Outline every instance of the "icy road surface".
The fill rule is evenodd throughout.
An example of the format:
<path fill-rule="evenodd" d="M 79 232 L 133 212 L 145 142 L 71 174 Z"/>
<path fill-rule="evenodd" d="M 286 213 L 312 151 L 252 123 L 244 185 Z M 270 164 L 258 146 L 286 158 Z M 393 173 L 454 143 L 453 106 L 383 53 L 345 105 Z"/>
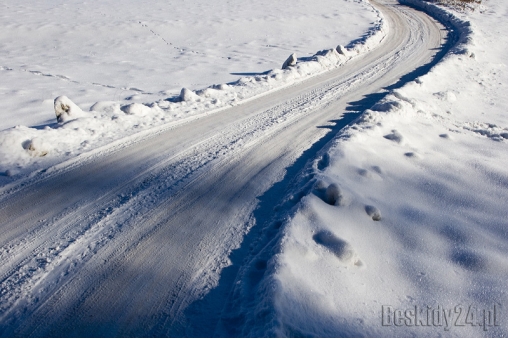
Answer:
<path fill-rule="evenodd" d="M 222 269 L 229 265 L 229 253 L 240 245 L 245 234 L 260 221 L 253 217 L 260 196 L 281 179 L 289 184 L 285 169 L 311 155 L 304 152 L 351 119 L 347 111 L 358 111 L 369 102 L 360 102 L 364 97 L 398 81 L 404 75 L 429 62 L 445 42 L 446 29 L 425 14 L 387 0 L 375 3 L 388 21 L 390 32 L 379 47 L 343 67 L 298 84 L 192 122 L 182 124 L 138 143 L 89 160 L 80 164 L 49 173 L 42 179 L 0 192 L 0 218 L 3 224 L 0 239 L 0 319 L 2 336 L 145 336 L 192 335 L 198 329 L 211 336 L 216 327 L 213 321 L 184 314 L 186 308 L 217 285 Z M 210 307 L 209 318 L 217 317 L 227 300 L 228 286 L 219 286 L 226 294 Z M 255 214 L 266 214 L 266 219 L 270 218 L 270 209 Z"/>

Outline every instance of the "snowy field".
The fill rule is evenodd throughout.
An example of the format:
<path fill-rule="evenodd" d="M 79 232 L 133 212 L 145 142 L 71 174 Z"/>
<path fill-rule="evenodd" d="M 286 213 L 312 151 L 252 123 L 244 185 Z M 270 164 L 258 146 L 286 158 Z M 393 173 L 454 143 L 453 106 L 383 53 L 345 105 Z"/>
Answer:
<path fill-rule="evenodd" d="M 136 1 L 61 1 L 43 2 L 23 1 L 2 1 L 0 46 L 2 73 L 2 116 L 1 129 L 19 124 L 37 124 L 53 118 L 53 115 L 38 121 L 33 116 L 46 109 L 52 114 L 52 100 L 59 95 L 67 95 L 84 108 L 88 108 L 98 100 L 121 100 L 136 95 L 142 100 L 149 101 L 179 94 L 182 86 L 195 90 L 211 85 L 236 81 L 242 74 L 255 74 L 278 68 L 292 52 L 301 57 L 310 56 L 320 50 L 347 43 L 363 35 L 376 18 L 358 1 L 293 1 L 290 7 L 284 1 L 214 1 L 194 0 L 183 3 L 155 0 L 142 4 Z M 6 114 L 6 110 L 16 103 L 23 108 L 32 101 L 39 100 L 39 107 L 34 105 L 25 120 L 18 114 Z M 45 100 L 51 100 L 50 106 L 42 106 Z M 6 78 L 10 67 L 14 74 Z"/>
<path fill-rule="evenodd" d="M 0 173 L 10 176 L 33 171 L 62 161 L 146 129 L 215 109 L 226 107 L 241 100 L 293 82 L 297 78 L 320 72 L 332 66 L 330 62 L 306 67 L 296 74 L 281 74 L 280 68 L 290 54 L 295 53 L 300 58 L 311 57 L 318 51 L 349 44 L 352 40 L 364 38 L 380 23 L 380 18 L 370 5 L 361 1 L 344 1 L 320 0 L 316 2 L 294 1 L 288 7 L 286 2 L 274 1 L 251 2 L 247 1 L 191 1 L 182 6 L 169 1 L 151 1 L 149 5 L 141 5 L 137 2 L 108 1 L 99 2 L 64 1 L 46 2 L 22 1 L 3 1 L 0 16 L 0 94 Z M 54 98 L 67 95 L 85 114 L 73 116 L 81 118 L 69 125 L 55 125 Z M 209 88 L 198 97 L 189 91 L 187 103 L 176 102 L 183 87 L 194 91 Z M 45 157 L 34 157 L 26 153 L 34 137 Z"/>
<path fill-rule="evenodd" d="M 505 94 L 508 82 L 508 4 L 501 0 L 486 0 L 466 11 L 409 0 L 401 1 L 434 17 L 389 0 L 366 1 L 338 0 L 250 2 L 193 0 L 182 5 L 156 0 L 146 4 L 108 0 L 99 2 L 2 1 L 0 16 L 0 217 L 8 221 L 0 227 L 0 336 L 238 336 L 330 337 L 353 336 L 508 337 L 508 98 Z M 282 71 L 282 63 L 294 52 L 298 63 Z M 56 102 L 61 121 L 55 119 L 54 98 L 65 95 Z M 432 67 L 418 67 L 433 60 Z"/>

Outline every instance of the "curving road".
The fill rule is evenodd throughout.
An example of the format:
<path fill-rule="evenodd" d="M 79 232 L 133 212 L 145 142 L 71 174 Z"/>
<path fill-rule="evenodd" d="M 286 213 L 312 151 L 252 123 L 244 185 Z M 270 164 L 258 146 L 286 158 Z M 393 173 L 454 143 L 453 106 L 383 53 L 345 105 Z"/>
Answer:
<path fill-rule="evenodd" d="M 445 42 L 446 29 L 427 15 L 389 0 L 378 0 L 372 3 L 381 10 L 389 25 L 390 33 L 377 48 L 337 69 L 251 101 L 173 128 L 140 142 L 54 173 L 49 173 L 36 181 L 0 195 L 0 336 L 161 336 L 183 333 L 181 329 L 198 324 L 186 323 L 184 312 L 189 305 L 215 287 L 219 281 L 221 270 L 230 264 L 229 253 L 240 245 L 244 236 L 257 221 L 253 214 L 260 196 L 284 177 L 286 168 L 313 155 L 304 152 L 325 139 L 330 129 L 335 133 L 347 120 L 344 115 L 349 105 L 396 82 L 404 75 L 429 62 Z M 214 325 L 204 319 L 202 324 Z M 220 312 L 221 303 L 214 306 Z"/>

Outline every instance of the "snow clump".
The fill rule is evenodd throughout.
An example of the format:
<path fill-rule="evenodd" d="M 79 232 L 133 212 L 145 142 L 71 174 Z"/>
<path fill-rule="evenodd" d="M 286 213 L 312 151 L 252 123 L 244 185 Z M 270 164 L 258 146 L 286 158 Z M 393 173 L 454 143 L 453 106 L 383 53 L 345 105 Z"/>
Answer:
<path fill-rule="evenodd" d="M 149 114 L 151 110 L 150 107 L 144 105 L 139 103 L 134 103 L 121 107 L 121 109 L 124 113 L 132 115 L 136 115 L 143 116 Z"/>
<path fill-rule="evenodd" d="M 182 88 L 181 92 L 179 97 L 181 101 L 189 102 L 198 101 L 199 97 L 197 94 L 196 94 L 191 90 L 186 88 Z"/>
<path fill-rule="evenodd" d="M 282 69 L 286 69 L 292 66 L 296 65 L 297 59 L 296 54 L 294 53 L 290 55 L 287 60 L 283 63 L 282 68 Z"/>
<path fill-rule="evenodd" d="M 83 111 L 73 102 L 69 98 L 65 96 L 60 96 L 54 99 L 54 108 L 56 117 L 58 122 L 62 123 L 82 116 L 84 115 Z"/>

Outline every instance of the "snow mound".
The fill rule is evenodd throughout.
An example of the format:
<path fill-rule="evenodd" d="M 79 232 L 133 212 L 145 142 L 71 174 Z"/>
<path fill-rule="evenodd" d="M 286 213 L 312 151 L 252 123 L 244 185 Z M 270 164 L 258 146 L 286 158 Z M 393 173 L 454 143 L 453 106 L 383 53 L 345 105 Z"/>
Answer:
<path fill-rule="evenodd" d="M 228 85 L 224 84 L 217 86 L 217 88 L 206 88 L 202 90 L 196 91 L 196 95 L 200 97 L 209 98 L 220 98 L 221 94 L 221 90 L 223 90 L 227 89 Z"/>
<path fill-rule="evenodd" d="M 347 54 L 347 50 L 344 46 L 340 45 L 339 44 L 336 48 L 336 51 L 340 54 L 345 56 Z"/>
<path fill-rule="evenodd" d="M 286 69 L 290 67 L 291 66 L 295 66 L 297 62 L 297 58 L 295 53 L 294 53 L 290 55 L 283 64 L 282 67 L 282 69 Z"/>
<path fill-rule="evenodd" d="M 73 102 L 69 98 L 65 96 L 60 96 L 54 99 L 54 108 L 56 117 L 58 122 L 62 123 L 70 120 L 84 116 L 84 112 Z"/>
<path fill-rule="evenodd" d="M 371 109 L 371 110 L 381 112 L 389 112 L 401 109 L 403 107 L 402 106 L 399 102 L 395 101 L 386 101 L 374 105 Z"/>
<path fill-rule="evenodd" d="M 182 88 L 182 89 L 179 96 L 180 100 L 184 102 L 192 102 L 197 101 L 199 100 L 199 96 L 191 90 L 186 88 Z"/>
<path fill-rule="evenodd" d="M 321 191 L 325 191 L 327 187 L 324 181 L 322 180 L 317 180 L 314 185 L 314 189 Z"/>
<path fill-rule="evenodd" d="M 144 116 L 149 114 L 151 112 L 151 108 L 139 103 L 134 103 L 124 106 L 122 106 L 121 109 L 124 113 L 132 115 Z"/>

